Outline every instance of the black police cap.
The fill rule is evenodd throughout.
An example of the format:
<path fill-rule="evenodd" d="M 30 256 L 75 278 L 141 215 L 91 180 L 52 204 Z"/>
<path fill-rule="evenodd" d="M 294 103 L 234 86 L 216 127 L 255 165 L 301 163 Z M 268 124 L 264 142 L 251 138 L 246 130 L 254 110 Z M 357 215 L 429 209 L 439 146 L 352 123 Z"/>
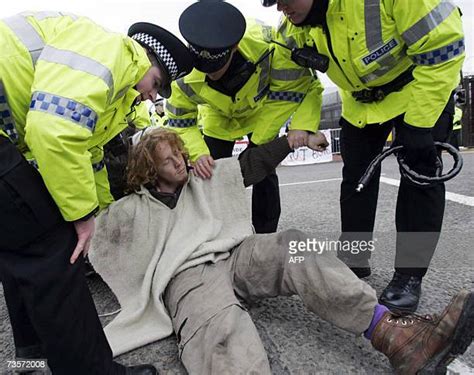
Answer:
<path fill-rule="evenodd" d="M 245 18 L 237 8 L 230 4 L 223 1 L 213 0 L 195 2 L 180 15 L 179 24 L 180 31 L 183 37 L 189 44 L 190 51 L 193 55 L 196 69 L 206 72 L 213 72 L 219 70 L 227 61 L 230 55 L 231 50 L 242 38 L 244 34 L 246 26 Z"/>
<path fill-rule="evenodd" d="M 167 99 L 171 94 L 171 82 L 191 72 L 193 65 L 193 59 L 188 49 L 176 36 L 159 26 L 145 22 L 140 22 L 132 25 L 128 31 L 128 36 L 135 40 L 152 52 L 154 53 L 160 65 L 166 73 L 166 79 L 158 93 Z"/>

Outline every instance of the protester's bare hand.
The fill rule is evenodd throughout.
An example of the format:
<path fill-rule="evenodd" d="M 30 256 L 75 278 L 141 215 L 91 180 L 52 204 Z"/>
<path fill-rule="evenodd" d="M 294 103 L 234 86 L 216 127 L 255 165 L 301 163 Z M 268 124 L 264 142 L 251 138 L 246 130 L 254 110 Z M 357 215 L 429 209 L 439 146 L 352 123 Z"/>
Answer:
<path fill-rule="evenodd" d="M 197 159 L 193 166 L 194 168 L 194 174 L 199 177 L 203 179 L 210 179 L 212 176 L 214 164 L 214 160 L 211 156 L 207 155 L 203 155 Z"/>
<path fill-rule="evenodd" d="M 308 141 L 307 146 L 311 149 L 317 151 L 323 151 L 326 149 L 329 144 L 325 136 L 322 132 L 319 131 L 314 134 L 310 134 L 308 137 Z"/>
<path fill-rule="evenodd" d="M 308 138 L 309 135 L 307 131 L 301 130 L 292 130 L 288 131 L 287 137 L 290 148 L 295 149 L 296 149 L 300 147 L 307 146 Z"/>
<path fill-rule="evenodd" d="M 70 259 L 70 263 L 74 264 L 77 259 L 81 254 L 85 257 L 89 250 L 91 240 L 94 233 L 95 227 L 95 217 L 93 216 L 87 220 L 82 221 L 80 220 L 74 222 L 74 226 L 77 234 L 78 239 L 77 244 Z"/>

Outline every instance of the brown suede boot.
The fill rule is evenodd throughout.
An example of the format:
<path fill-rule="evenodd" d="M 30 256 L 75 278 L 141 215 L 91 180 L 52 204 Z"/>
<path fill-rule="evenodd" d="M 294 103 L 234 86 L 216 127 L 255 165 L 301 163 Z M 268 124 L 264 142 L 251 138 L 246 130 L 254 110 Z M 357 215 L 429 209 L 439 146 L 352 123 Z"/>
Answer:
<path fill-rule="evenodd" d="M 414 374 L 445 374 L 447 365 L 457 356 L 464 353 L 471 343 L 474 335 L 474 293 L 462 289 L 451 301 L 440 316 L 434 316 L 405 315 L 386 312 L 375 328 L 371 340 L 374 348 L 386 355 L 397 374 L 409 375 Z"/>

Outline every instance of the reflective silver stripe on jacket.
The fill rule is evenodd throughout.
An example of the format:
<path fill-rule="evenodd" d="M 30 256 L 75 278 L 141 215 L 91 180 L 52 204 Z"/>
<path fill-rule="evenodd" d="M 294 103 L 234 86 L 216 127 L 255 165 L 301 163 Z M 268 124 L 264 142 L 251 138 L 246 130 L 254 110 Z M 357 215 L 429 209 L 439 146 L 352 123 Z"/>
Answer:
<path fill-rule="evenodd" d="M 381 0 L 364 0 L 365 33 L 366 35 L 366 46 L 369 53 L 378 49 L 385 44 L 383 40 L 380 9 Z M 378 59 L 376 62 L 382 66 L 389 66 L 392 68 L 396 65 L 396 61 L 390 53 L 388 53 Z"/>
<path fill-rule="evenodd" d="M 34 66 L 41 52 L 44 47 L 44 41 L 34 28 L 33 26 L 29 24 L 25 17 L 19 16 L 21 15 L 17 15 L 2 20 L 13 32 L 16 35 L 29 51 Z"/>
<path fill-rule="evenodd" d="M 3 130 L 13 143 L 16 144 L 18 143 L 18 134 L 16 129 L 14 120 L 13 115 L 7 101 L 6 93 L 2 82 L 0 80 L 0 129 Z"/>
<path fill-rule="evenodd" d="M 108 101 L 110 104 L 111 95 L 113 95 L 114 89 L 114 82 L 112 73 L 108 67 L 97 61 L 89 57 L 81 55 L 76 52 L 65 50 L 61 50 L 51 46 L 46 46 L 43 51 L 39 59 L 45 61 L 52 63 L 61 64 L 67 66 L 72 69 L 82 71 L 97 77 L 104 81 L 109 89 L 109 96 Z"/>
<path fill-rule="evenodd" d="M 267 88 L 269 84 L 270 76 L 270 68 L 271 64 L 270 57 L 272 56 L 272 52 L 266 56 L 264 60 L 260 62 L 259 66 L 261 66 L 261 70 L 259 79 L 258 90 L 257 88 L 258 93 L 257 96 L 259 96 L 261 92 Z"/>
<path fill-rule="evenodd" d="M 414 62 L 419 65 L 432 65 L 441 63 L 450 60 L 459 55 L 463 53 L 465 49 L 464 40 L 465 39 L 461 39 L 451 44 L 447 45 L 435 50 L 413 56 Z"/>
<path fill-rule="evenodd" d="M 287 91 L 270 91 L 268 95 L 268 99 L 272 100 L 283 101 L 288 101 L 297 103 L 301 103 L 303 100 L 305 96 L 305 94 L 297 92 Z"/>
<path fill-rule="evenodd" d="M 311 74 L 308 69 L 278 69 L 272 68 L 271 71 L 271 78 L 274 79 L 284 81 L 293 81 L 305 76 L 310 76 Z"/>
<path fill-rule="evenodd" d="M 179 108 L 175 107 L 170 103 L 167 100 L 166 103 L 165 107 L 168 111 L 177 116 L 180 116 L 188 114 L 194 112 L 194 110 L 191 110 L 183 108 Z"/>
<path fill-rule="evenodd" d="M 270 42 L 272 39 L 273 35 L 272 31 L 272 27 L 268 25 L 262 24 L 261 26 L 261 30 L 263 39 L 267 42 Z"/>
<path fill-rule="evenodd" d="M 35 91 L 32 96 L 30 107 L 30 111 L 38 111 L 47 113 L 61 118 L 79 125 L 93 132 L 94 132 L 98 117 L 95 111 L 83 104 L 74 100 L 45 92 Z"/>
<path fill-rule="evenodd" d="M 288 37 L 286 31 L 287 23 L 288 21 L 282 23 L 279 29 L 278 28 L 278 33 L 281 35 L 284 40 L 286 45 L 291 49 L 296 48 L 298 47 L 296 42 L 294 38 L 292 37 Z"/>
<path fill-rule="evenodd" d="M 183 128 L 187 128 L 196 125 L 196 120 L 195 118 L 191 119 L 173 119 L 169 118 L 168 121 L 168 126 L 172 127 Z"/>
<path fill-rule="evenodd" d="M 203 104 L 206 102 L 203 100 L 198 96 L 196 94 L 190 85 L 184 82 L 184 78 L 179 78 L 181 79 L 176 80 L 176 82 L 179 88 L 192 100 L 196 103 L 199 104 Z"/>
<path fill-rule="evenodd" d="M 450 2 L 444 1 L 439 4 L 426 15 L 403 33 L 402 32 L 402 37 L 407 45 L 410 46 L 420 40 L 424 36 L 426 35 L 445 20 L 457 7 Z"/>
<path fill-rule="evenodd" d="M 111 103 L 114 103 L 125 95 L 128 91 L 130 89 L 131 85 L 128 85 L 126 86 L 120 90 L 118 92 L 113 99 Z"/>
<path fill-rule="evenodd" d="M 47 11 L 41 12 L 24 12 L 18 15 L 6 18 L 2 20 L 13 32 L 27 48 L 32 58 L 33 66 L 35 65 L 37 60 L 43 49 L 45 44 L 42 38 L 32 25 L 27 21 L 26 17 L 31 16 L 35 17 L 36 19 L 40 21 L 47 18 L 59 17 L 64 16 L 68 16 L 75 20 L 78 18 L 75 14 L 56 12 Z"/>
<path fill-rule="evenodd" d="M 379 78 L 383 76 L 392 70 L 399 62 L 402 58 L 406 56 L 406 45 L 399 53 L 396 57 L 390 64 L 384 65 L 372 72 L 360 78 L 361 81 L 366 84 Z"/>

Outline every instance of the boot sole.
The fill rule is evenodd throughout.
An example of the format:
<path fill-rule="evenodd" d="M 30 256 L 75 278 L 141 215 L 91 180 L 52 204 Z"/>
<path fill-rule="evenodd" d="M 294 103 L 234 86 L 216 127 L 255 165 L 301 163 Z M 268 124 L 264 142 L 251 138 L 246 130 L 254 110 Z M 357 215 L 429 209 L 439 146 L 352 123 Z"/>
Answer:
<path fill-rule="evenodd" d="M 422 369 L 417 372 L 417 375 L 441 375 L 446 373 L 448 365 L 458 356 L 464 353 L 473 341 L 474 335 L 474 293 L 471 292 L 463 307 L 463 311 L 460 317 L 457 325 L 455 329 L 452 341 L 446 348 L 431 359 Z"/>

